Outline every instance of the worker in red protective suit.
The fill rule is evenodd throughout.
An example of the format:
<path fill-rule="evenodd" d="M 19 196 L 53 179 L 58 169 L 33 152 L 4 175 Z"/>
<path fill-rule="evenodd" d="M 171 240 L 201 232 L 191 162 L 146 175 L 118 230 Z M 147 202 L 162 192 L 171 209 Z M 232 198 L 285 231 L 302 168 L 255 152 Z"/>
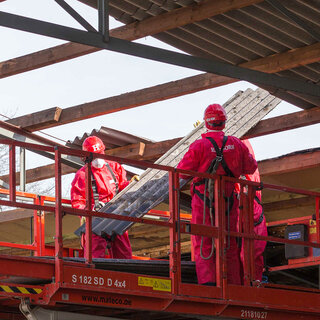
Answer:
<path fill-rule="evenodd" d="M 256 170 L 257 164 L 255 160 L 251 155 L 247 147 L 237 138 L 232 136 L 226 137 L 223 131 L 227 117 L 225 110 L 220 104 L 212 104 L 207 107 L 204 114 L 204 119 L 207 130 L 200 139 L 191 144 L 188 150 L 176 168 L 195 171 L 203 173 L 208 172 L 208 168 L 219 158 L 218 164 L 215 170 L 217 174 L 232 176 L 238 178 L 241 174 L 252 173 Z M 194 251 L 198 284 L 215 285 L 216 281 L 216 269 L 213 239 L 208 237 L 204 237 L 196 235 L 192 237 L 192 243 Z M 192 204 L 192 223 L 209 225 L 214 226 L 214 206 L 211 195 L 208 191 L 207 184 L 208 179 L 204 179 L 195 177 L 191 186 Z M 227 271 L 228 283 L 235 284 L 241 284 L 239 250 L 235 238 L 230 237 L 227 250 Z M 239 212 L 239 204 L 234 192 L 234 184 L 227 181 L 225 192 L 228 217 L 226 217 L 226 226 L 229 231 L 237 231 L 237 224 Z M 185 179 L 189 176 L 180 176 Z"/>
<path fill-rule="evenodd" d="M 263 212 L 263 208 L 261 202 L 261 190 L 257 190 L 254 200 L 253 215 L 254 213 L 254 233 L 257 235 L 266 236 L 268 235 L 267 231 L 266 220 Z M 266 241 L 254 240 L 254 250 L 255 272 L 255 280 L 262 281 L 262 275 L 264 266 L 264 262 L 263 253 L 265 249 L 266 245 Z M 246 180 L 251 181 L 260 182 L 260 176 L 258 167 L 253 174 L 245 174 L 244 177 Z M 254 152 L 249 140 L 241 140 L 248 148 L 251 154 L 255 157 Z M 242 242 L 240 256 L 241 263 L 243 268 L 244 258 L 244 251 L 243 240 Z M 239 183 L 236 186 L 236 192 L 239 193 L 240 189 Z"/>
<path fill-rule="evenodd" d="M 110 201 L 117 193 L 126 187 L 129 183 L 126 178 L 126 173 L 122 166 L 117 162 L 101 159 L 94 159 L 91 164 L 92 176 L 92 184 L 94 192 L 92 192 L 92 209 L 99 210 L 106 203 Z M 105 258 L 106 250 L 107 247 L 111 258 L 126 259 L 132 259 L 132 250 L 127 231 L 122 235 L 118 235 L 111 241 L 92 233 L 92 258 Z M 84 209 L 86 205 L 85 190 L 85 165 L 77 172 L 72 182 L 71 193 L 71 202 L 73 208 Z M 105 147 L 101 139 L 95 136 L 90 136 L 83 141 L 82 149 L 85 151 L 104 154 Z M 85 250 L 85 238 L 83 233 L 82 238 L 82 243 Z M 96 203 L 94 203 L 94 196 L 96 192 L 96 199 Z"/>

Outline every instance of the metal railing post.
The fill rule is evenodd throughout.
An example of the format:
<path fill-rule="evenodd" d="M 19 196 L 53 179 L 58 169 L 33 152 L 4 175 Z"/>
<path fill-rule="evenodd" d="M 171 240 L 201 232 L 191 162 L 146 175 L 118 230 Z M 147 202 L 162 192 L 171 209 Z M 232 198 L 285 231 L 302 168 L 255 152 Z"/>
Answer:
<path fill-rule="evenodd" d="M 41 256 L 42 255 L 41 246 L 41 237 L 40 222 L 40 218 L 38 214 L 38 210 L 34 210 L 33 221 L 33 228 L 34 232 L 33 237 L 31 234 L 31 238 L 33 238 L 34 244 L 36 248 L 36 250 L 35 252 L 37 256 Z M 37 205 L 41 205 L 40 198 L 39 196 L 34 199 L 34 203 Z"/>
<path fill-rule="evenodd" d="M 179 198 L 178 200 L 179 192 L 179 173 L 169 171 L 169 195 L 170 221 L 173 225 L 170 229 L 170 257 L 169 255 L 170 263 L 170 277 L 172 281 L 172 294 L 179 294 L 179 285 L 181 281 L 181 258 L 180 235 L 180 229 L 179 206 Z"/>
<path fill-rule="evenodd" d="M 242 211 L 242 216 L 243 220 L 238 223 L 241 223 L 243 228 L 242 229 L 244 234 L 248 234 L 249 230 L 249 209 L 248 198 L 246 194 L 243 189 L 243 185 L 241 183 L 240 187 L 241 191 L 240 203 L 240 207 Z M 242 238 L 243 254 L 243 271 L 244 285 L 249 287 L 250 283 L 250 267 L 249 246 L 249 239 L 245 237 Z"/>
<path fill-rule="evenodd" d="M 85 241 L 85 249 L 84 256 L 87 264 L 91 264 L 92 262 L 92 217 L 91 215 L 86 217 Z M 86 210 L 92 210 L 92 196 L 91 173 L 92 175 L 91 166 L 91 162 L 87 162 L 86 164 L 85 171 L 86 183 L 85 190 L 86 206 Z"/>
<path fill-rule="evenodd" d="M 254 236 L 254 198 L 256 191 L 254 186 L 250 185 L 249 184 L 248 189 L 248 215 L 249 213 L 248 220 L 248 228 L 249 234 L 250 236 Z M 249 276 L 250 284 L 252 284 L 252 281 L 255 280 L 255 265 L 254 256 L 255 252 L 254 247 L 254 241 L 256 241 L 252 238 L 249 238 L 249 243 L 248 241 L 249 247 L 249 254 L 250 272 Z"/>
<path fill-rule="evenodd" d="M 10 145 L 9 146 L 9 181 L 10 187 L 9 185 L 10 195 L 10 201 L 16 202 L 16 148 L 14 143 Z"/>
<path fill-rule="evenodd" d="M 214 196 L 215 214 L 215 225 L 218 229 L 218 238 L 215 239 L 215 243 L 216 275 L 216 283 L 217 287 L 224 287 L 225 283 L 224 279 L 226 276 L 224 268 L 225 250 L 225 233 L 224 235 L 225 226 L 224 215 L 221 214 L 222 210 L 222 206 L 223 204 L 221 200 L 222 196 L 221 188 L 222 184 L 221 177 L 217 177 L 215 180 L 215 192 Z"/>
<path fill-rule="evenodd" d="M 62 279 L 63 269 L 63 250 L 62 227 L 62 196 L 61 173 L 61 154 L 59 150 L 59 147 L 55 147 L 55 196 L 56 200 L 55 207 L 55 279 L 56 283 L 61 283 Z"/>
<path fill-rule="evenodd" d="M 315 201 L 316 217 L 316 222 L 317 238 L 317 243 L 320 243 L 320 197 L 315 197 Z"/>

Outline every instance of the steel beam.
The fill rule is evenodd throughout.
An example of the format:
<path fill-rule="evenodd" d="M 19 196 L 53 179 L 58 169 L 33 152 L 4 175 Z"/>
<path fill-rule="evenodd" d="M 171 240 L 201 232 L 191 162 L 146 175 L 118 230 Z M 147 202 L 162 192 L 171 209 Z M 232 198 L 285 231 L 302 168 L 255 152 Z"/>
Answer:
<path fill-rule="evenodd" d="M 110 37 L 109 41 L 107 44 L 100 33 L 88 32 L 68 27 L 7 13 L 0 11 L 0 25 L 6 27 L 60 39 L 79 43 L 112 51 L 131 55 L 152 60 L 171 64 L 192 69 L 244 80 L 264 86 L 268 86 L 309 95 L 320 97 L 320 86 L 302 81 L 265 73 L 253 70 L 246 69 L 217 61 L 196 57 L 167 50 L 135 43 L 128 41 Z"/>

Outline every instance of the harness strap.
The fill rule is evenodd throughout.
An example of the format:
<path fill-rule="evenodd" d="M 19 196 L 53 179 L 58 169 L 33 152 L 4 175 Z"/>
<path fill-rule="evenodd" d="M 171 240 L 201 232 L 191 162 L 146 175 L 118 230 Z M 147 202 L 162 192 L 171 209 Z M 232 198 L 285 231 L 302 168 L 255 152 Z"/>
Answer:
<path fill-rule="evenodd" d="M 113 179 L 115 183 L 116 191 L 114 195 L 114 197 L 117 193 L 118 195 L 119 189 L 119 185 L 114 173 L 111 168 L 109 164 L 107 163 L 109 162 L 105 162 L 105 164 Z"/>
<path fill-rule="evenodd" d="M 221 150 L 218 146 L 216 142 L 213 138 L 209 137 L 206 137 L 211 143 L 213 146 L 217 155 L 217 157 L 221 157 L 221 164 L 223 168 L 227 175 L 227 176 L 234 177 L 234 175 L 226 163 L 223 156 L 223 150 L 225 146 L 228 139 L 228 136 L 225 136 L 224 135 Z"/>
<path fill-rule="evenodd" d="M 257 226 L 261 224 L 263 220 L 264 216 L 264 212 L 262 209 L 262 213 L 261 213 L 258 221 L 256 222 L 254 222 L 254 226 Z"/>
<path fill-rule="evenodd" d="M 258 196 L 256 195 L 255 194 L 254 200 L 262 207 L 262 211 L 259 218 L 257 222 L 254 222 L 254 226 L 258 226 L 263 221 L 264 215 L 264 210 L 261 202 Z"/>
<path fill-rule="evenodd" d="M 94 203 L 94 207 L 97 208 L 99 207 L 99 195 L 97 187 L 97 184 L 94 176 L 92 172 L 91 173 L 91 180 L 93 195 Z"/>
<path fill-rule="evenodd" d="M 99 208 L 100 205 L 99 200 L 99 196 L 96 179 L 95 178 L 92 172 L 91 173 L 91 177 L 93 196 L 94 202 L 94 206 L 95 208 Z M 116 189 L 115 196 L 119 191 L 118 182 L 116 179 L 115 175 L 110 166 L 107 162 L 105 162 L 106 166 L 112 177 L 115 183 Z"/>
<path fill-rule="evenodd" d="M 215 173 L 220 163 L 221 163 L 222 166 L 228 177 L 229 176 L 234 177 L 233 173 L 231 171 L 227 165 L 223 157 L 223 150 L 227 142 L 228 138 L 228 136 L 224 136 L 223 139 L 221 148 L 219 148 L 216 142 L 213 138 L 209 137 L 205 137 L 211 142 L 214 148 L 216 153 L 216 157 L 211 163 L 208 169 L 207 170 L 208 173 Z M 204 178 L 199 181 L 194 183 L 193 184 L 193 190 L 198 196 L 203 198 L 205 196 L 199 192 L 196 188 L 198 186 L 204 184 L 207 180 L 208 179 Z M 209 201 L 209 197 L 206 197 L 207 201 Z M 233 195 L 233 194 L 229 197 L 230 199 Z"/>

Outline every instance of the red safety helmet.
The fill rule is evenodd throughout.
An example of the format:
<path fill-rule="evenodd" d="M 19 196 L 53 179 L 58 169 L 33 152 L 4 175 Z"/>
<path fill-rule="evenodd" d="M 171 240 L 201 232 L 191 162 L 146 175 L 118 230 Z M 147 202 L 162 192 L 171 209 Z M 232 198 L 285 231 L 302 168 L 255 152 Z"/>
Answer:
<path fill-rule="evenodd" d="M 95 136 L 88 136 L 84 141 L 82 145 L 82 149 L 85 151 L 96 153 L 104 154 L 105 146 L 100 138 L 99 138 Z"/>
<path fill-rule="evenodd" d="M 221 130 L 225 127 L 225 123 L 227 119 L 227 115 L 223 107 L 219 104 L 211 104 L 205 109 L 204 116 L 205 124 L 208 129 L 215 130 Z"/>

